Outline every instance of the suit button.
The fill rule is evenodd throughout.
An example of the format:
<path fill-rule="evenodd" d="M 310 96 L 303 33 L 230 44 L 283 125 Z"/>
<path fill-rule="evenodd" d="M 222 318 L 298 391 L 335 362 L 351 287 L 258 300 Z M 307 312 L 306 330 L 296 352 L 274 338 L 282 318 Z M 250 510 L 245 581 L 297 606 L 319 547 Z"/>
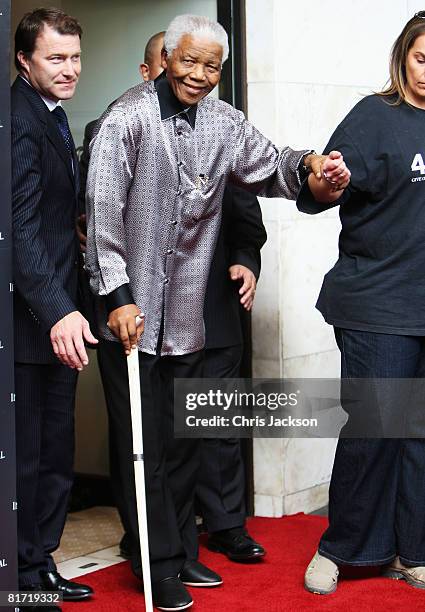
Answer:
<path fill-rule="evenodd" d="M 169 279 L 167 278 L 165 279 L 164 280 L 164 284 L 168 284 L 169 283 Z"/>
<path fill-rule="evenodd" d="M 177 225 L 177 221 L 176 220 L 172 220 L 171 223 L 172 226 L 176 226 Z"/>
<path fill-rule="evenodd" d="M 173 249 L 167 249 L 166 253 L 168 254 L 166 255 L 169 255 L 173 253 Z"/>

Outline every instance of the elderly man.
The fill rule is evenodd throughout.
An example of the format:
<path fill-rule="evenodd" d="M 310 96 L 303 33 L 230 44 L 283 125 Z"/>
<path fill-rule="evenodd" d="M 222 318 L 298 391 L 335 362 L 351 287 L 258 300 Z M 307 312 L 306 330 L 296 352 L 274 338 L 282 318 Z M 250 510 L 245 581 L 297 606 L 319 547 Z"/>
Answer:
<path fill-rule="evenodd" d="M 261 210 L 256 196 L 231 184 L 225 188 L 222 206 L 222 221 L 211 265 L 204 304 L 205 339 L 204 376 L 211 378 L 239 377 L 243 346 L 239 301 L 246 310 L 251 310 L 261 266 L 260 250 L 266 240 L 266 233 L 262 220 Z M 231 561 L 250 561 L 262 558 L 265 554 L 264 548 L 252 539 L 245 527 L 245 481 L 240 439 L 204 439 L 201 443 L 201 461 L 196 492 L 196 504 L 202 514 L 204 526 L 209 532 L 208 548 L 226 555 Z M 154 79 L 162 73 L 161 57 L 165 32 L 159 32 L 150 38 L 145 48 L 144 61 L 140 66 L 140 73 L 145 81 Z M 128 538 L 124 537 L 120 548 L 124 550 Z M 195 549 L 189 555 L 195 559 L 198 553 Z"/>
<path fill-rule="evenodd" d="M 225 185 L 229 180 L 263 196 L 295 198 L 300 185 L 300 169 L 304 166 L 315 168 L 308 178 L 311 189 L 318 201 L 331 201 L 339 197 L 350 176 L 339 152 L 332 152 L 328 158 L 319 158 L 305 151 L 296 152 L 287 147 L 280 151 L 231 106 L 206 96 L 219 83 L 222 63 L 228 56 L 227 36 L 221 25 L 204 17 L 186 16 L 175 17 L 166 33 L 162 64 L 166 72 L 155 80 L 136 86 L 123 95 L 103 116 L 92 144 L 87 190 L 88 220 L 87 263 L 94 292 L 99 296 L 101 348 L 113 365 L 107 391 L 114 400 L 115 414 L 110 415 L 117 429 L 127 441 L 127 448 L 121 451 L 121 474 L 128 484 L 132 474 L 132 455 L 127 378 L 125 356 L 134 346 L 140 349 L 140 372 L 142 389 L 149 531 L 154 600 L 160 610 L 182 610 L 194 603 L 182 583 L 191 584 L 208 571 L 202 565 L 184 562 L 196 536 L 193 501 L 199 457 L 197 440 L 173 439 L 173 381 L 175 377 L 201 377 L 204 340 L 203 306 L 210 265 L 220 224 L 221 204 Z M 128 505 L 137 535 L 134 491 L 128 485 Z M 136 317 L 143 311 L 146 315 L 146 327 L 136 326 Z"/>

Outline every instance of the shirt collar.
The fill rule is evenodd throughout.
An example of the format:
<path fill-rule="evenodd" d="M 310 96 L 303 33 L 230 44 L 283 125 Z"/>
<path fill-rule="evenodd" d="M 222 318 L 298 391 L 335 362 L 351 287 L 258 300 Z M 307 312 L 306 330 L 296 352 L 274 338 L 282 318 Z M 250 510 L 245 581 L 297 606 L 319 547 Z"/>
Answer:
<path fill-rule="evenodd" d="M 36 90 L 35 90 L 44 102 L 50 112 L 54 110 L 57 106 L 61 106 L 61 102 L 60 100 L 56 102 L 48 98 L 47 98 L 41 94 Z M 20 74 L 19 76 L 31 87 L 35 89 L 31 84 L 24 76 Z"/>
<path fill-rule="evenodd" d="M 187 120 L 192 128 L 193 130 L 195 127 L 197 105 L 190 106 L 185 108 L 175 95 L 170 86 L 167 78 L 165 72 L 163 72 L 154 80 L 154 84 L 158 97 L 161 115 L 161 120 L 165 120 L 175 116 L 180 115 Z"/>

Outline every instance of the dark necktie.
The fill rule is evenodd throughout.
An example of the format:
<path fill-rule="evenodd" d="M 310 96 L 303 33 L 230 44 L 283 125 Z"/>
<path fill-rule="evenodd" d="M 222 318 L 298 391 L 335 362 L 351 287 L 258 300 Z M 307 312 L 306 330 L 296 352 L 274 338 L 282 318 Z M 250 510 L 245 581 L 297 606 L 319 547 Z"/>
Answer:
<path fill-rule="evenodd" d="M 64 140 L 66 146 L 72 157 L 72 155 L 74 148 L 74 144 L 72 136 L 70 131 L 68 122 L 67 117 L 65 112 L 61 106 L 56 106 L 52 112 L 57 122 L 59 129 Z"/>

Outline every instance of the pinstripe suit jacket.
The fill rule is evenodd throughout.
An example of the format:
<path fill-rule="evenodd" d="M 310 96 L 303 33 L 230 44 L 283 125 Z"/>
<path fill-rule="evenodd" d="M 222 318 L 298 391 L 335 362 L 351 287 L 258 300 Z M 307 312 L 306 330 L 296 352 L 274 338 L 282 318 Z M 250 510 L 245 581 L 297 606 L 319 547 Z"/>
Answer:
<path fill-rule="evenodd" d="M 12 87 L 11 103 L 12 107 L 12 205 L 14 302 L 15 361 L 25 363 L 57 363 L 51 346 L 49 334 L 51 327 L 64 316 L 77 309 L 77 268 L 78 242 L 75 229 L 77 206 L 76 184 L 70 156 L 54 118 L 37 92 L 18 76 Z M 75 157 L 74 166 L 78 173 L 78 167 Z"/>

